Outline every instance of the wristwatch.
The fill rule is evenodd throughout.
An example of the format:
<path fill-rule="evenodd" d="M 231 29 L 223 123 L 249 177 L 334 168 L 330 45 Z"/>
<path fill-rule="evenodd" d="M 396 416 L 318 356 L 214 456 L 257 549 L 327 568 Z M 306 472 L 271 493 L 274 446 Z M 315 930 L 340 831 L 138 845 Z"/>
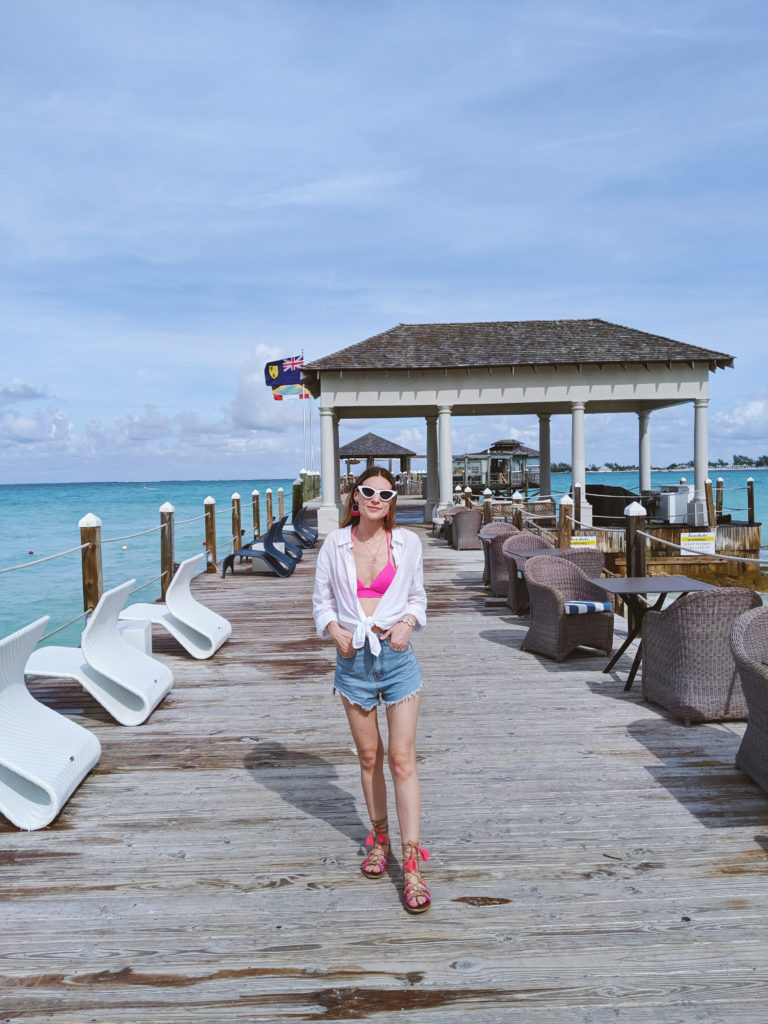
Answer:
<path fill-rule="evenodd" d="M 408 625 L 412 630 L 416 628 L 417 622 L 413 616 L 407 614 L 401 617 L 400 621 Z"/>

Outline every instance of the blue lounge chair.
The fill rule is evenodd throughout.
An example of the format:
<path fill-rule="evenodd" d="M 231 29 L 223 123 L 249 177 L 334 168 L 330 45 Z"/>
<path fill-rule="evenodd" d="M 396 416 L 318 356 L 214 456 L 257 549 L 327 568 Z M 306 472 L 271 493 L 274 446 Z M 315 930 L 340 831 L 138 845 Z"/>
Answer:
<path fill-rule="evenodd" d="M 246 559 L 252 562 L 260 561 L 276 575 L 283 578 L 289 576 L 294 570 L 298 560 L 286 552 L 284 541 L 279 547 L 282 527 L 287 517 L 283 517 L 274 522 L 265 535 L 259 540 L 255 539 L 252 543 L 225 557 L 222 563 L 222 578 L 226 577 L 227 569 L 234 575 L 234 566 L 235 558 L 239 557 L 241 562 Z"/>

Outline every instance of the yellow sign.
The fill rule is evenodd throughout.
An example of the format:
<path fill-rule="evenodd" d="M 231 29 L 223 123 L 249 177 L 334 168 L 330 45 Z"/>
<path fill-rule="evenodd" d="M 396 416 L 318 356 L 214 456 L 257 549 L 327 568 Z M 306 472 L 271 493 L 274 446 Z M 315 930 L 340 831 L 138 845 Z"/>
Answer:
<path fill-rule="evenodd" d="M 570 544 L 571 548 L 586 548 L 597 549 L 597 536 L 572 536 Z"/>

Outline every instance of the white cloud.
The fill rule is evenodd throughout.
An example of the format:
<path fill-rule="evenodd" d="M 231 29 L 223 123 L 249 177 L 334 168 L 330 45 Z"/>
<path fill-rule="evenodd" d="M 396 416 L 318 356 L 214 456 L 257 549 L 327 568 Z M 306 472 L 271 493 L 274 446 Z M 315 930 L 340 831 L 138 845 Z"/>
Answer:
<path fill-rule="evenodd" d="M 11 380 L 9 384 L 0 389 L 0 405 L 6 405 L 18 401 L 31 400 L 47 398 L 48 396 L 46 391 L 33 384 L 26 382 L 20 378 L 16 377 Z"/>

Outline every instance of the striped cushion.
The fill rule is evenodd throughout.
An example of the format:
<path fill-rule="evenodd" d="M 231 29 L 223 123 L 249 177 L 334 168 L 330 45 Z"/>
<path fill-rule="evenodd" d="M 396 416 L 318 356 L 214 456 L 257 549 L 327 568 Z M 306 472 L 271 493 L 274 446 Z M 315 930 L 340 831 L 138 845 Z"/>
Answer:
<path fill-rule="evenodd" d="M 564 601 L 565 614 L 572 615 L 585 614 L 593 612 L 602 612 L 611 610 L 611 605 L 609 601 Z"/>

